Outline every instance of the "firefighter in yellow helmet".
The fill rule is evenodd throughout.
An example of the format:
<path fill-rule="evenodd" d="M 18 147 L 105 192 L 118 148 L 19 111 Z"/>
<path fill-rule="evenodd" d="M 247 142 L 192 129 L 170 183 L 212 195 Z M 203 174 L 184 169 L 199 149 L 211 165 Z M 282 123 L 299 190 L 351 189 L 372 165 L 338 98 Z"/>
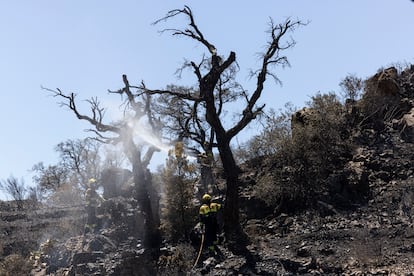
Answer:
<path fill-rule="evenodd" d="M 97 180 L 94 178 L 92 178 L 88 180 L 88 188 L 86 189 L 85 196 L 86 205 L 87 217 L 87 222 L 85 226 L 85 233 L 91 232 L 95 232 L 97 226 L 97 222 L 96 209 L 98 207 L 99 203 L 99 196 L 96 191 Z"/>
<path fill-rule="evenodd" d="M 211 202 L 212 197 L 208 194 L 204 194 L 202 198 L 202 204 L 199 210 L 200 221 L 202 226 L 203 232 L 205 236 L 205 247 L 207 247 L 211 255 L 215 256 L 218 250 L 216 246 L 218 239 L 217 235 L 218 231 L 217 213 L 221 208 L 221 204 Z"/>

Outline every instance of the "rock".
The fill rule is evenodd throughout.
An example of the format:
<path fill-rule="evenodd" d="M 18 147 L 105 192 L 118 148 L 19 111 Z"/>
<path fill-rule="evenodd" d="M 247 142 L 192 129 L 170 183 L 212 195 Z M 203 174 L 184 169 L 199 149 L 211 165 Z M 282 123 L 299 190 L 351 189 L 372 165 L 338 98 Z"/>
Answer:
<path fill-rule="evenodd" d="M 410 239 L 414 238 L 414 228 L 410 227 L 406 229 L 405 233 L 405 237 Z"/>
<path fill-rule="evenodd" d="M 104 247 L 102 242 L 100 240 L 96 239 L 93 239 L 87 244 L 86 249 L 87 252 L 98 251 L 103 251 Z"/>
<path fill-rule="evenodd" d="M 323 255 L 328 256 L 335 254 L 335 249 L 329 246 L 327 246 L 322 248 L 318 251 Z"/>
<path fill-rule="evenodd" d="M 401 131 L 400 134 L 402 139 L 403 139 L 407 142 L 413 143 L 414 141 L 414 108 L 412 108 L 408 113 L 404 114 L 402 118 L 400 119 L 399 123 Z"/>
<path fill-rule="evenodd" d="M 396 68 L 392 67 L 390 67 L 376 74 L 367 81 L 373 85 L 371 86 L 378 88 L 376 89 L 369 89 L 368 91 L 372 93 L 376 93 L 377 97 L 381 97 L 394 96 L 398 95 L 399 90 L 399 86 L 397 80 L 398 75 L 397 70 Z M 371 96 L 373 95 L 364 95 L 366 97 Z"/>
<path fill-rule="evenodd" d="M 104 255 L 104 253 L 99 251 L 95 252 L 83 252 L 75 253 L 72 258 L 72 264 L 75 265 L 79 264 L 92 263 L 97 261 L 99 259 L 97 258 L 102 258 Z"/>
<path fill-rule="evenodd" d="M 364 166 L 364 162 L 359 162 L 349 161 L 345 166 L 345 170 L 348 174 L 348 178 L 349 188 L 350 188 L 352 192 L 354 192 L 358 194 L 364 194 L 368 191 L 369 187 L 369 183 L 368 179 L 369 173 Z"/>
<path fill-rule="evenodd" d="M 302 257 L 309 257 L 311 254 L 311 246 L 302 246 L 304 247 L 300 247 L 297 251 L 297 256 Z"/>
<path fill-rule="evenodd" d="M 261 235 L 265 233 L 265 227 L 260 220 L 255 219 L 253 220 L 249 220 L 244 228 L 245 232 L 251 236 Z"/>
<path fill-rule="evenodd" d="M 128 182 L 132 177 L 132 172 L 128 170 L 124 169 L 117 168 L 113 167 L 115 168 L 111 168 L 105 169 L 102 173 L 102 185 L 104 190 L 103 195 L 105 199 L 117 197 L 132 192 L 132 187 L 128 187 Z"/>

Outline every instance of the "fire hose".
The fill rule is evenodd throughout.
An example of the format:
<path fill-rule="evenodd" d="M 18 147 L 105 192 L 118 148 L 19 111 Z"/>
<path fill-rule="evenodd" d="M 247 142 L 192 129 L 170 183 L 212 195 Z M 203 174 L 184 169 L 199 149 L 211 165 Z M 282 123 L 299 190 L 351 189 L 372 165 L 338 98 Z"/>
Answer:
<path fill-rule="evenodd" d="M 199 259 L 201 255 L 204 243 L 205 236 L 206 235 L 202 234 L 201 241 L 201 243 L 197 258 L 192 268 L 193 269 L 197 266 Z"/>

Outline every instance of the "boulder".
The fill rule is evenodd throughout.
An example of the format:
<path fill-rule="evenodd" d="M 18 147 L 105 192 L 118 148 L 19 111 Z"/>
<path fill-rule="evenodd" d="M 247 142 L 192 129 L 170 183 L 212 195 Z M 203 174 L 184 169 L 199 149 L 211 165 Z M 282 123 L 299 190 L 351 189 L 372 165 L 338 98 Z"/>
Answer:
<path fill-rule="evenodd" d="M 372 80 L 377 83 L 377 93 L 384 96 L 397 95 L 398 95 L 399 90 L 399 86 L 397 81 L 398 77 L 398 73 L 396 68 L 394 67 L 390 67 L 378 73 L 372 77 Z"/>
<path fill-rule="evenodd" d="M 132 172 L 126 169 L 114 168 L 105 169 L 102 173 L 101 180 L 103 188 L 103 196 L 107 199 L 117 197 L 123 195 L 131 196 L 132 188 L 128 186 L 129 181 L 132 177 Z"/>
<path fill-rule="evenodd" d="M 95 251 L 97 252 L 79 252 L 74 254 L 72 258 L 72 264 L 75 265 L 85 263 L 93 263 L 97 261 L 99 259 L 97 258 L 102 258 L 104 257 L 104 253 L 100 251 Z"/>
<path fill-rule="evenodd" d="M 351 189 L 359 193 L 366 193 L 369 188 L 369 184 L 368 179 L 369 173 L 364 166 L 364 162 L 360 162 L 350 161 L 345 165 L 345 169 L 348 173 L 348 179 Z"/>
<path fill-rule="evenodd" d="M 294 127 L 301 126 L 305 126 L 311 124 L 312 118 L 313 117 L 315 112 L 314 109 L 306 107 L 302 109 L 298 111 L 297 111 L 292 115 L 291 120 L 291 126 L 292 130 L 296 128 Z"/>
<path fill-rule="evenodd" d="M 406 141 L 411 143 L 414 142 L 414 108 L 412 108 L 408 113 L 404 114 L 402 118 L 400 119 L 399 124 L 401 128 L 401 132 L 400 134 L 402 139 Z"/>

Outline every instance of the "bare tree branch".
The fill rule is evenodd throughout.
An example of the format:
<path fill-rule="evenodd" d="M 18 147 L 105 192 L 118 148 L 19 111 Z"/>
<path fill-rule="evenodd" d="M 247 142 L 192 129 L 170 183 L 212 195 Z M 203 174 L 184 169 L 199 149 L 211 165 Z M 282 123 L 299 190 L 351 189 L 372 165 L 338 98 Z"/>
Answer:
<path fill-rule="evenodd" d="M 158 22 L 164 21 L 172 17 L 182 14 L 186 15 L 190 22 L 189 24 L 190 28 L 184 30 L 174 29 L 165 29 L 164 31 L 172 32 L 173 35 L 179 35 L 186 36 L 198 41 L 206 47 L 213 56 L 217 55 L 217 51 L 215 46 L 205 39 L 204 36 L 195 23 L 192 11 L 188 6 L 185 6 L 184 9 L 176 9 L 168 12 L 166 16 L 158 20 L 153 23 L 154 25 L 160 23 Z"/>
<path fill-rule="evenodd" d="M 202 98 L 197 96 L 197 95 L 192 94 L 190 91 L 186 91 L 186 93 L 181 92 L 183 91 L 162 90 L 154 90 L 146 88 L 146 87 L 143 81 L 140 88 L 145 92 L 145 93 L 150 95 L 161 94 L 165 94 L 178 97 L 184 99 L 192 101 L 199 102 L 203 99 Z"/>
<path fill-rule="evenodd" d="M 118 134 L 122 131 L 120 129 L 111 125 L 105 124 L 102 122 L 104 117 L 104 109 L 99 106 L 100 104 L 96 97 L 86 101 L 90 104 L 92 116 L 88 116 L 80 113 L 76 105 L 75 97 L 76 99 L 76 94 L 72 93 L 66 95 L 58 88 L 54 90 L 47 88 L 41 87 L 45 90 L 51 92 L 54 97 L 59 97 L 63 98 L 66 102 L 61 102 L 60 105 L 69 107 L 74 113 L 78 119 L 88 121 L 92 125 L 94 125 L 97 131 L 102 132 L 106 132 L 110 131 Z"/>
<path fill-rule="evenodd" d="M 283 44 L 281 41 L 287 32 L 295 30 L 298 26 L 307 25 L 299 21 L 292 21 L 288 19 L 283 23 L 275 25 L 271 19 L 270 24 L 270 28 L 269 32 L 271 36 L 271 39 L 268 43 L 267 49 L 263 55 L 262 64 L 261 69 L 257 73 L 257 83 L 255 91 L 247 101 L 247 105 L 243 112 L 243 115 L 239 122 L 232 128 L 228 132 L 228 134 L 231 138 L 235 136 L 263 111 L 265 105 L 255 108 L 256 102 L 260 97 L 264 88 L 264 84 L 268 75 L 274 78 L 278 82 L 280 82 L 276 75 L 269 71 L 269 66 L 279 65 L 288 66 L 289 64 L 286 56 L 280 56 L 282 50 L 289 49 L 295 45 L 295 42 L 292 38 Z"/>

